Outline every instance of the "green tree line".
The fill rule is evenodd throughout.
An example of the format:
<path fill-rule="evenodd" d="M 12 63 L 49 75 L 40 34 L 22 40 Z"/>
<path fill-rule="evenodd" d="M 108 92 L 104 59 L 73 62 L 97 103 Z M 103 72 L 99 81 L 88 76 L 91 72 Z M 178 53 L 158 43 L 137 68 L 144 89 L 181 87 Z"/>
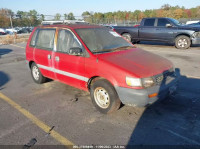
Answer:
<path fill-rule="evenodd" d="M 194 8 L 187 9 L 184 7 L 176 6 L 172 6 L 168 4 L 166 4 L 157 9 L 152 9 L 141 11 L 142 10 L 128 11 L 124 11 L 108 12 L 104 13 L 98 12 L 92 12 L 86 11 L 82 13 L 82 16 L 84 20 L 90 23 L 96 24 L 103 23 L 112 23 L 121 22 L 125 21 L 140 22 L 141 19 L 145 17 L 169 17 L 177 19 L 185 18 L 189 19 L 196 18 L 200 18 L 200 6 L 198 6 Z M 36 26 L 42 23 L 40 22 L 47 19 L 45 18 L 51 18 L 51 20 L 74 20 L 75 18 L 73 13 L 72 12 L 61 15 L 60 13 L 56 13 L 55 15 L 46 15 L 40 14 L 35 10 L 31 10 L 27 12 L 25 11 L 20 11 L 20 10 L 15 13 L 11 10 L 9 9 L 4 8 L 0 9 L 0 28 L 5 28 L 10 27 L 10 20 L 11 18 L 14 27 L 17 26 L 21 27 L 22 26 Z"/>
<path fill-rule="evenodd" d="M 130 11 L 126 11 L 108 12 L 104 13 L 98 12 L 92 12 L 86 11 L 82 13 L 82 17 L 83 17 L 85 21 L 92 23 L 109 23 L 122 22 L 125 20 L 140 22 L 142 18 L 147 17 L 169 17 L 177 19 L 185 18 L 189 19 L 196 18 L 200 18 L 200 6 L 198 6 L 194 8 L 187 9 L 184 7 L 176 6 L 172 6 L 168 4 L 166 4 L 162 6 L 158 9 L 150 9 L 142 11 L 140 10 Z"/>
<path fill-rule="evenodd" d="M 68 20 L 75 20 L 75 18 L 72 12 L 71 12 L 68 14 L 65 13 L 62 17 L 61 14 L 57 13 L 54 15 L 46 15 L 40 14 L 35 10 L 31 10 L 27 12 L 25 11 L 17 11 L 15 14 L 12 10 L 3 8 L 1 9 L 0 10 L 0 28 L 4 28 L 11 27 L 11 20 L 14 27 L 19 27 L 32 26 L 36 26 L 40 24 L 42 24 L 40 23 L 46 19 L 44 18 L 51 18 L 51 20 L 59 20 L 63 19 Z"/>

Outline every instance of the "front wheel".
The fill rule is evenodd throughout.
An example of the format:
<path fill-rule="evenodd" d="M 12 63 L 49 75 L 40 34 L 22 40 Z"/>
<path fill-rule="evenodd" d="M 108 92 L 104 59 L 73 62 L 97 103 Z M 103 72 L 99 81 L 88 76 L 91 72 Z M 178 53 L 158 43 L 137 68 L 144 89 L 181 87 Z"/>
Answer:
<path fill-rule="evenodd" d="M 135 44 L 139 44 L 141 42 L 139 41 L 134 41 L 133 39 L 132 43 Z"/>
<path fill-rule="evenodd" d="M 131 40 L 131 35 L 129 33 L 125 33 L 121 35 L 128 41 L 131 42 L 132 38 Z"/>
<path fill-rule="evenodd" d="M 175 44 L 176 48 L 181 49 L 188 49 L 191 45 L 191 41 L 189 37 L 182 35 L 183 36 L 178 36 L 175 40 Z"/>
<path fill-rule="evenodd" d="M 113 112 L 119 109 L 121 102 L 114 87 L 113 87 L 111 83 L 104 79 L 100 79 L 91 84 L 92 85 L 90 91 L 91 98 L 94 105 L 100 112 L 105 114 Z"/>

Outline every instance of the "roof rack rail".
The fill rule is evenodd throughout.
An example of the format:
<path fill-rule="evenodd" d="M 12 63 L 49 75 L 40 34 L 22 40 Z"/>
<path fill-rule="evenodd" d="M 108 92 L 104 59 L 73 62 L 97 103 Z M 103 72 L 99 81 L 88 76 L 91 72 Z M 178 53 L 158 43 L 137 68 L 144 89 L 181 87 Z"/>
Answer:
<path fill-rule="evenodd" d="M 63 20 L 53 21 L 49 20 L 51 21 L 42 21 L 41 24 L 44 25 L 51 25 L 64 24 L 68 25 L 71 24 L 88 24 L 90 23 L 83 21 L 85 20 Z"/>
<path fill-rule="evenodd" d="M 44 25 L 51 25 L 60 24 L 64 24 L 64 21 L 42 21 L 41 24 Z"/>

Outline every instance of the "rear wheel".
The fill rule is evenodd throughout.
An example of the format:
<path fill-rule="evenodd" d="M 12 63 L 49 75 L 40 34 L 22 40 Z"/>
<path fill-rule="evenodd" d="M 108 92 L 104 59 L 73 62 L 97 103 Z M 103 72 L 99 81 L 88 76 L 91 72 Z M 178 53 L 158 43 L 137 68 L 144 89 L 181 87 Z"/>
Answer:
<path fill-rule="evenodd" d="M 175 44 L 176 48 L 181 49 L 188 49 L 191 45 L 191 41 L 189 37 L 182 35 L 183 36 L 178 36 L 175 40 Z"/>
<path fill-rule="evenodd" d="M 129 33 L 125 33 L 121 35 L 128 41 L 131 42 L 131 35 Z"/>
<path fill-rule="evenodd" d="M 43 76 L 40 71 L 38 67 L 35 63 L 32 63 L 31 67 L 31 71 L 32 77 L 35 82 L 39 84 L 41 84 L 45 82 L 46 82 L 46 77 Z"/>
<path fill-rule="evenodd" d="M 139 44 L 141 42 L 139 41 L 132 41 L 133 44 Z"/>
<path fill-rule="evenodd" d="M 117 94 L 117 93 L 111 83 L 104 79 L 100 79 L 92 83 L 90 91 L 91 98 L 93 103 L 97 110 L 101 111 L 100 112 L 105 114 L 113 112 L 119 109 L 121 102 Z"/>

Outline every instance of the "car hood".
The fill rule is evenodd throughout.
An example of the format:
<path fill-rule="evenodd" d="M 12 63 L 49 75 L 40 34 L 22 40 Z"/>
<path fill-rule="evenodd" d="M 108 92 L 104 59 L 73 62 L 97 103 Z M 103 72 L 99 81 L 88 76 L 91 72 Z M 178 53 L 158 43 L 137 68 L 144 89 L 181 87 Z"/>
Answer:
<path fill-rule="evenodd" d="M 181 29 L 192 30 L 196 31 L 200 31 L 200 26 L 198 25 L 182 25 L 177 28 Z"/>
<path fill-rule="evenodd" d="M 98 54 L 99 63 L 100 62 L 102 62 L 107 63 L 122 70 L 127 73 L 136 77 L 142 78 L 147 77 L 153 76 L 161 73 L 173 67 L 173 64 L 168 60 L 162 57 L 146 51 L 145 51 L 141 49 L 135 48 L 133 49 L 126 50 L 115 52 L 110 53 Z"/>

